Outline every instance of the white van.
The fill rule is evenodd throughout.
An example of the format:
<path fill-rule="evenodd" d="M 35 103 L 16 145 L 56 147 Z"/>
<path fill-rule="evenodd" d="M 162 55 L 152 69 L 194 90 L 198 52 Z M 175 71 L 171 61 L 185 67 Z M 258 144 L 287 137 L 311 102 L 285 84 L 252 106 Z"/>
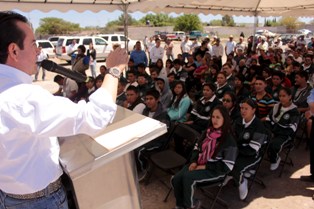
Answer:
<path fill-rule="evenodd" d="M 55 56 L 55 48 L 52 43 L 48 40 L 36 40 L 36 43 L 38 47 L 41 46 L 43 51 L 45 52 L 46 55 L 47 53 L 48 58 L 54 58 Z"/>
<path fill-rule="evenodd" d="M 122 47 L 120 48 L 125 48 L 125 42 L 127 39 L 128 45 L 128 51 L 132 51 L 133 50 L 135 45 L 137 41 L 138 40 L 131 40 L 130 38 L 126 38 L 124 35 L 120 34 L 98 34 L 97 36 L 104 38 L 108 43 L 111 47 L 112 46 L 116 44 L 118 44 Z M 142 48 L 143 50 L 143 45 L 141 42 Z"/>
<path fill-rule="evenodd" d="M 86 48 L 86 53 L 87 51 L 91 42 L 92 42 L 96 51 L 96 59 L 99 60 L 105 60 L 108 56 L 109 54 L 112 50 L 112 46 L 108 44 L 106 40 L 100 37 L 92 36 L 63 36 L 59 37 L 58 42 L 56 48 L 56 57 L 62 60 L 64 60 L 70 63 L 71 62 L 71 58 L 68 54 L 67 49 L 68 51 L 68 47 L 72 42 L 75 38 L 77 44 L 80 45 L 84 45 Z"/>

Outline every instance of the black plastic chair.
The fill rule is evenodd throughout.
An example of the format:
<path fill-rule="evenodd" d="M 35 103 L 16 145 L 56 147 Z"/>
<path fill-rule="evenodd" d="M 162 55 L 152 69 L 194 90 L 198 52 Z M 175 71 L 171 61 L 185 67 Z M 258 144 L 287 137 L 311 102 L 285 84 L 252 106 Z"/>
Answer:
<path fill-rule="evenodd" d="M 184 124 L 177 124 L 172 132 L 169 137 L 170 138 L 169 143 L 176 141 L 174 149 L 169 148 L 153 154 L 149 156 L 149 160 L 153 167 L 150 172 L 149 177 L 146 182 L 147 184 L 153 174 L 153 172 L 155 167 L 161 170 L 170 175 L 173 175 L 186 164 L 190 156 L 192 150 L 196 141 L 201 135 L 196 131 L 190 127 Z M 165 198 L 163 202 L 166 202 L 172 190 L 171 186 L 170 189 Z M 163 184 L 169 187 L 167 184 L 162 181 Z M 177 148 L 180 147 L 180 150 Z"/>

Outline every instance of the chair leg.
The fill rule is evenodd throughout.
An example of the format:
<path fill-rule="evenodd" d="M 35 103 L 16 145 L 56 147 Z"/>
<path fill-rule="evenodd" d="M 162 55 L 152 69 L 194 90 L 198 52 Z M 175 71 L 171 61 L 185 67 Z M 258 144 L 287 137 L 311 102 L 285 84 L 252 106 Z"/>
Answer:
<path fill-rule="evenodd" d="M 211 205 L 210 209 L 213 209 L 217 200 L 218 200 L 218 197 L 222 189 L 223 185 L 220 185 L 219 188 L 218 192 L 217 192 L 213 201 Z M 222 205 L 227 206 L 227 204 L 223 201 L 221 200 L 219 201 Z"/>
<path fill-rule="evenodd" d="M 281 177 L 285 166 L 285 164 L 289 164 L 289 165 L 293 166 L 292 158 L 291 160 L 290 158 L 290 162 L 287 162 L 289 155 L 291 151 L 291 148 L 289 148 L 287 152 L 284 154 L 286 155 L 284 161 L 282 162 L 282 166 L 280 172 L 279 177 Z"/>
<path fill-rule="evenodd" d="M 166 202 L 167 202 L 168 198 L 172 191 L 172 187 L 171 186 L 166 196 L 163 201 Z"/>

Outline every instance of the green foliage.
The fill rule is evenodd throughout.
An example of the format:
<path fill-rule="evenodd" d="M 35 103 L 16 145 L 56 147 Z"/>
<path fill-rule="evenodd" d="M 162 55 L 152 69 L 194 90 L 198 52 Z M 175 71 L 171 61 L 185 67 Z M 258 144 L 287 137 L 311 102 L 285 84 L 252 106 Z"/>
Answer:
<path fill-rule="evenodd" d="M 232 16 L 226 15 L 225 14 L 222 18 L 222 26 L 229 26 L 233 27 L 236 26 L 236 25 Z"/>
<path fill-rule="evenodd" d="M 264 23 L 264 27 L 274 27 L 279 26 L 282 24 L 280 23 L 279 21 L 278 23 L 276 18 L 274 18 L 271 20 L 265 18 Z"/>
<path fill-rule="evenodd" d="M 222 20 L 212 20 L 212 22 L 211 20 L 209 24 L 212 26 L 222 26 Z"/>
<path fill-rule="evenodd" d="M 202 31 L 203 29 L 203 27 L 199 17 L 197 15 L 191 14 L 184 14 L 184 15 L 177 17 L 175 23 L 174 30 L 183 31 L 188 32 L 186 31 L 198 30 Z"/>
<path fill-rule="evenodd" d="M 58 18 L 48 17 L 49 18 L 44 18 L 40 20 L 40 25 L 36 30 L 36 34 L 46 35 L 47 34 L 68 34 L 73 32 L 77 32 L 81 31 L 79 24 L 75 24 L 70 22 L 65 21 L 62 19 Z"/>
<path fill-rule="evenodd" d="M 148 14 L 144 17 L 139 20 L 144 26 L 148 20 L 149 21 L 151 26 L 158 27 L 162 26 L 166 26 L 173 25 L 174 23 L 174 18 L 170 17 L 169 15 L 160 13 L 161 14 Z"/>
<path fill-rule="evenodd" d="M 286 30 L 293 31 L 297 28 L 298 22 L 298 18 L 294 17 L 284 17 L 280 20 L 280 24 L 286 27 L 288 29 Z"/>

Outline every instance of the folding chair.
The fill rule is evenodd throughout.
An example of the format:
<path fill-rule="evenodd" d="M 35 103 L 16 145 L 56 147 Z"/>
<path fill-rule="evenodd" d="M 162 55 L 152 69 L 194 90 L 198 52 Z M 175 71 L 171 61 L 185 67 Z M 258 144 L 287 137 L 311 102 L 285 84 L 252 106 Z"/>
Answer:
<path fill-rule="evenodd" d="M 174 138 L 176 138 L 176 143 L 180 143 L 181 147 L 180 154 L 174 150 L 169 148 L 165 150 L 153 154 L 148 158 L 153 166 L 153 168 L 156 167 L 161 170 L 168 174 L 173 175 L 186 164 L 190 156 L 190 154 L 193 149 L 194 145 L 196 141 L 200 136 L 198 132 L 188 126 L 184 124 L 179 124 L 175 126 L 175 127 L 169 138 L 173 141 Z M 166 202 L 172 190 L 171 186 L 170 189 L 165 198 L 163 202 Z M 147 180 L 148 182 L 153 172 L 152 168 L 149 178 Z M 167 184 L 162 181 L 163 184 L 167 186 Z"/>
<path fill-rule="evenodd" d="M 294 166 L 294 164 L 291 157 L 289 157 L 291 151 L 294 149 L 295 145 L 295 137 L 296 131 L 295 133 L 291 138 L 293 139 L 285 145 L 283 147 L 281 152 L 284 156 L 284 160 L 280 162 L 281 169 L 280 170 L 279 177 L 281 177 L 285 166 L 287 164 L 291 166 Z"/>
<path fill-rule="evenodd" d="M 219 197 L 220 193 L 221 193 L 222 189 L 225 185 L 224 182 L 228 174 L 226 174 L 223 179 L 216 181 L 218 182 L 204 183 L 200 183 L 195 186 L 200 189 L 205 196 L 213 200 L 211 204 L 210 209 L 214 209 L 216 202 L 222 206 L 226 208 L 228 208 L 228 206 L 227 202 L 220 198 Z M 214 187 L 218 187 L 218 189 L 215 194 L 209 191 L 208 192 L 208 188 L 212 188 Z M 202 208 L 204 208 L 203 206 Z"/>

